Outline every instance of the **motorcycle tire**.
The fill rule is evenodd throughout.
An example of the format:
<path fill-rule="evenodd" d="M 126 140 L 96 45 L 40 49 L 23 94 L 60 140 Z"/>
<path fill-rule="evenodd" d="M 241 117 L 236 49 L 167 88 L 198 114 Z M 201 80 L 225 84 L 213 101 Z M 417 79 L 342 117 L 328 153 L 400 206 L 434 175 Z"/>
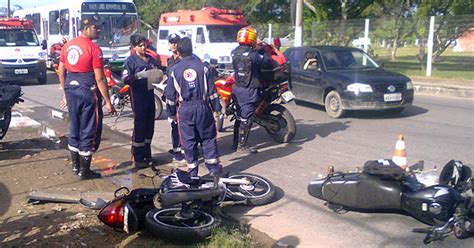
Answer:
<path fill-rule="evenodd" d="M 158 120 L 160 117 L 163 111 L 163 104 L 161 98 L 161 97 L 156 94 L 154 94 L 155 106 L 155 120 Z"/>
<path fill-rule="evenodd" d="M 216 213 L 210 213 L 199 210 L 195 211 L 195 218 L 184 220 L 176 218 L 176 215 L 182 208 L 165 208 L 159 209 L 155 208 L 148 212 L 145 217 L 145 221 L 147 230 L 154 235 L 162 238 L 175 240 L 186 241 L 190 242 L 203 240 L 211 235 L 215 228 L 219 226 L 222 222 L 221 218 Z"/>
<path fill-rule="evenodd" d="M 3 117 L 3 120 L 0 120 L 0 125 L 1 123 L 0 130 L 0 141 L 5 136 L 9 128 L 9 127 L 11 120 L 11 108 L 7 108 L 9 109 L 6 109 Z"/>
<path fill-rule="evenodd" d="M 272 104 L 267 107 L 264 114 L 261 118 L 265 118 L 266 115 L 268 119 L 277 118 L 279 127 L 278 130 L 273 130 L 267 127 L 265 129 L 272 139 L 280 143 L 288 143 L 295 137 L 296 131 L 296 124 L 294 118 L 289 110 L 283 106 L 278 104 Z"/>
<path fill-rule="evenodd" d="M 235 185 L 227 184 L 227 191 L 231 191 L 233 193 L 225 196 L 231 199 L 236 201 L 247 200 L 247 205 L 254 206 L 267 204 L 271 202 L 276 192 L 275 186 L 267 179 L 261 176 L 249 173 L 238 173 L 227 177 L 229 178 L 238 179 L 245 178 L 249 179 L 252 183 L 252 185 Z"/>

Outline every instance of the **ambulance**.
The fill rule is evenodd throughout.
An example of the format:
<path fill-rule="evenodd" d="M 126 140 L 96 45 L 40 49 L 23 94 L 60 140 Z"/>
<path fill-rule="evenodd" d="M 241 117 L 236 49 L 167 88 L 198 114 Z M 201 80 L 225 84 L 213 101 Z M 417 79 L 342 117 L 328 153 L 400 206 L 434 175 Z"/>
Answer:
<path fill-rule="evenodd" d="M 210 61 L 210 59 L 216 59 L 219 64 L 224 64 L 231 67 L 231 51 L 237 47 L 236 37 L 238 30 L 248 24 L 240 10 L 228 10 L 211 7 L 206 7 L 199 10 L 179 10 L 176 12 L 164 13 L 160 16 L 158 32 L 157 47 L 157 51 L 160 55 L 162 59 L 162 63 L 166 64 L 166 59 L 172 54 L 170 53 L 167 39 L 169 35 L 175 33 L 182 37 L 186 36 L 192 40 L 193 46 L 193 53 L 205 61 Z"/>
<path fill-rule="evenodd" d="M 0 54 L 2 54 L 0 61 L 0 82 L 5 81 L 22 81 L 32 79 L 37 79 L 39 84 L 45 84 L 47 80 L 46 69 L 46 64 L 47 54 L 45 50 L 46 48 L 46 41 L 40 43 L 37 36 L 32 21 L 20 18 L 0 18 Z"/>

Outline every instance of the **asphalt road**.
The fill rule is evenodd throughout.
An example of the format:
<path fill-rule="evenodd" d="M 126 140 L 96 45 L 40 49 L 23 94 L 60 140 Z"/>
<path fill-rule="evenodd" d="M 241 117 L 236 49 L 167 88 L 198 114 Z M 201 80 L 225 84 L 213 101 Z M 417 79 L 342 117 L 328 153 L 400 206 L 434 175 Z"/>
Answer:
<path fill-rule="evenodd" d="M 398 135 L 404 133 L 409 165 L 423 159 L 427 169 L 438 167 L 438 172 L 449 159 L 455 159 L 474 164 L 474 100 L 416 95 L 414 105 L 406 109 L 401 115 L 393 116 L 370 112 L 356 113 L 347 118 L 339 119 L 330 119 L 320 106 L 298 103 L 287 106 L 294 116 L 297 123 L 297 135 L 290 144 L 276 144 L 265 132 L 262 128 L 256 128 L 252 131 L 249 143 L 259 149 L 259 153 L 246 157 L 239 157 L 230 152 L 231 138 L 231 131 L 220 133 L 218 142 L 226 171 L 243 171 L 252 172 L 267 177 L 278 187 L 279 197 L 270 205 L 251 209 L 233 208 L 232 212 L 235 216 L 250 221 L 253 227 L 267 234 L 283 246 L 288 245 L 300 247 L 351 247 L 355 246 L 370 247 L 393 247 L 422 246 L 423 235 L 412 233 L 411 228 L 426 226 L 410 217 L 397 214 L 365 213 L 350 212 L 342 215 L 334 213 L 325 207 L 324 202 L 307 195 L 307 184 L 320 174 L 324 174 L 328 165 L 332 165 L 338 170 L 350 170 L 363 166 L 365 161 L 374 159 L 391 158 Z M 37 104 L 57 107 L 61 95 L 53 76 L 47 86 L 24 85 L 23 89 L 25 93 L 24 98 Z M 169 135 L 170 130 L 168 122 L 163 118 L 156 122 L 154 142 L 154 153 L 163 153 L 171 147 Z M 117 119 L 110 117 L 103 120 L 109 127 L 130 135 L 134 123 L 130 117 L 122 117 Z M 450 237 L 442 243 L 435 244 L 434 247 L 474 247 L 474 238 L 460 240 Z"/>

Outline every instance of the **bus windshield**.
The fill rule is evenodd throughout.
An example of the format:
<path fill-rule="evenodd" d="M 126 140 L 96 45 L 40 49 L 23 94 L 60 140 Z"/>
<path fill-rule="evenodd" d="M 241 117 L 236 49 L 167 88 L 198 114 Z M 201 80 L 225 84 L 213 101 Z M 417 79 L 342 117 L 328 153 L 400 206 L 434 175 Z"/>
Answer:
<path fill-rule="evenodd" d="M 6 29 L 0 29 L 0 47 L 21 46 L 39 46 L 39 42 L 37 37 L 33 30 L 26 30 Z"/>
<path fill-rule="evenodd" d="M 139 25 L 138 18 L 136 14 L 102 14 L 98 13 L 101 19 L 104 23 L 101 29 L 97 43 L 101 46 L 128 46 L 130 42 L 130 37 L 137 32 Z M 90 15 L 83 15 L 82 18 L 88 17 Z"/>
<path fill-rule="evenodd" d="M 236 25 L 208 25 L 207 28 L 209 32 L 209 39 L 211 43 L 224 42 L 236 42 L 237 32 L 244 26 Z"/>

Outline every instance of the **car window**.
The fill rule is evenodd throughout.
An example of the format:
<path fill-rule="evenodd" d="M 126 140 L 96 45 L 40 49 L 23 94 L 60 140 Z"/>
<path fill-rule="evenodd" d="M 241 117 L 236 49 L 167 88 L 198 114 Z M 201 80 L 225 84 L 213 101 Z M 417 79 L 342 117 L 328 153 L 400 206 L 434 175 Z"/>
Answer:
<path fill-rule="evenodd" d="M 290 55 L 290 59 L 291 67 L 294 68 L 301 68 L 302 66 L 303 61 L 304 57 L 305 51 L 301 49 L 297 49 L 299 50 L 293 50 Z"/>
<path fill-rule="evenodd" d="M 367 55 L 362 52 L 357 50 L 345 49 L 339 49 L 337 50 L 328 50 L 322 51 L 322 56 L 327 69 L 328 70 L 342 70 L 359 69 L 376 68 L 378 67 L 372 59 Z"/>

